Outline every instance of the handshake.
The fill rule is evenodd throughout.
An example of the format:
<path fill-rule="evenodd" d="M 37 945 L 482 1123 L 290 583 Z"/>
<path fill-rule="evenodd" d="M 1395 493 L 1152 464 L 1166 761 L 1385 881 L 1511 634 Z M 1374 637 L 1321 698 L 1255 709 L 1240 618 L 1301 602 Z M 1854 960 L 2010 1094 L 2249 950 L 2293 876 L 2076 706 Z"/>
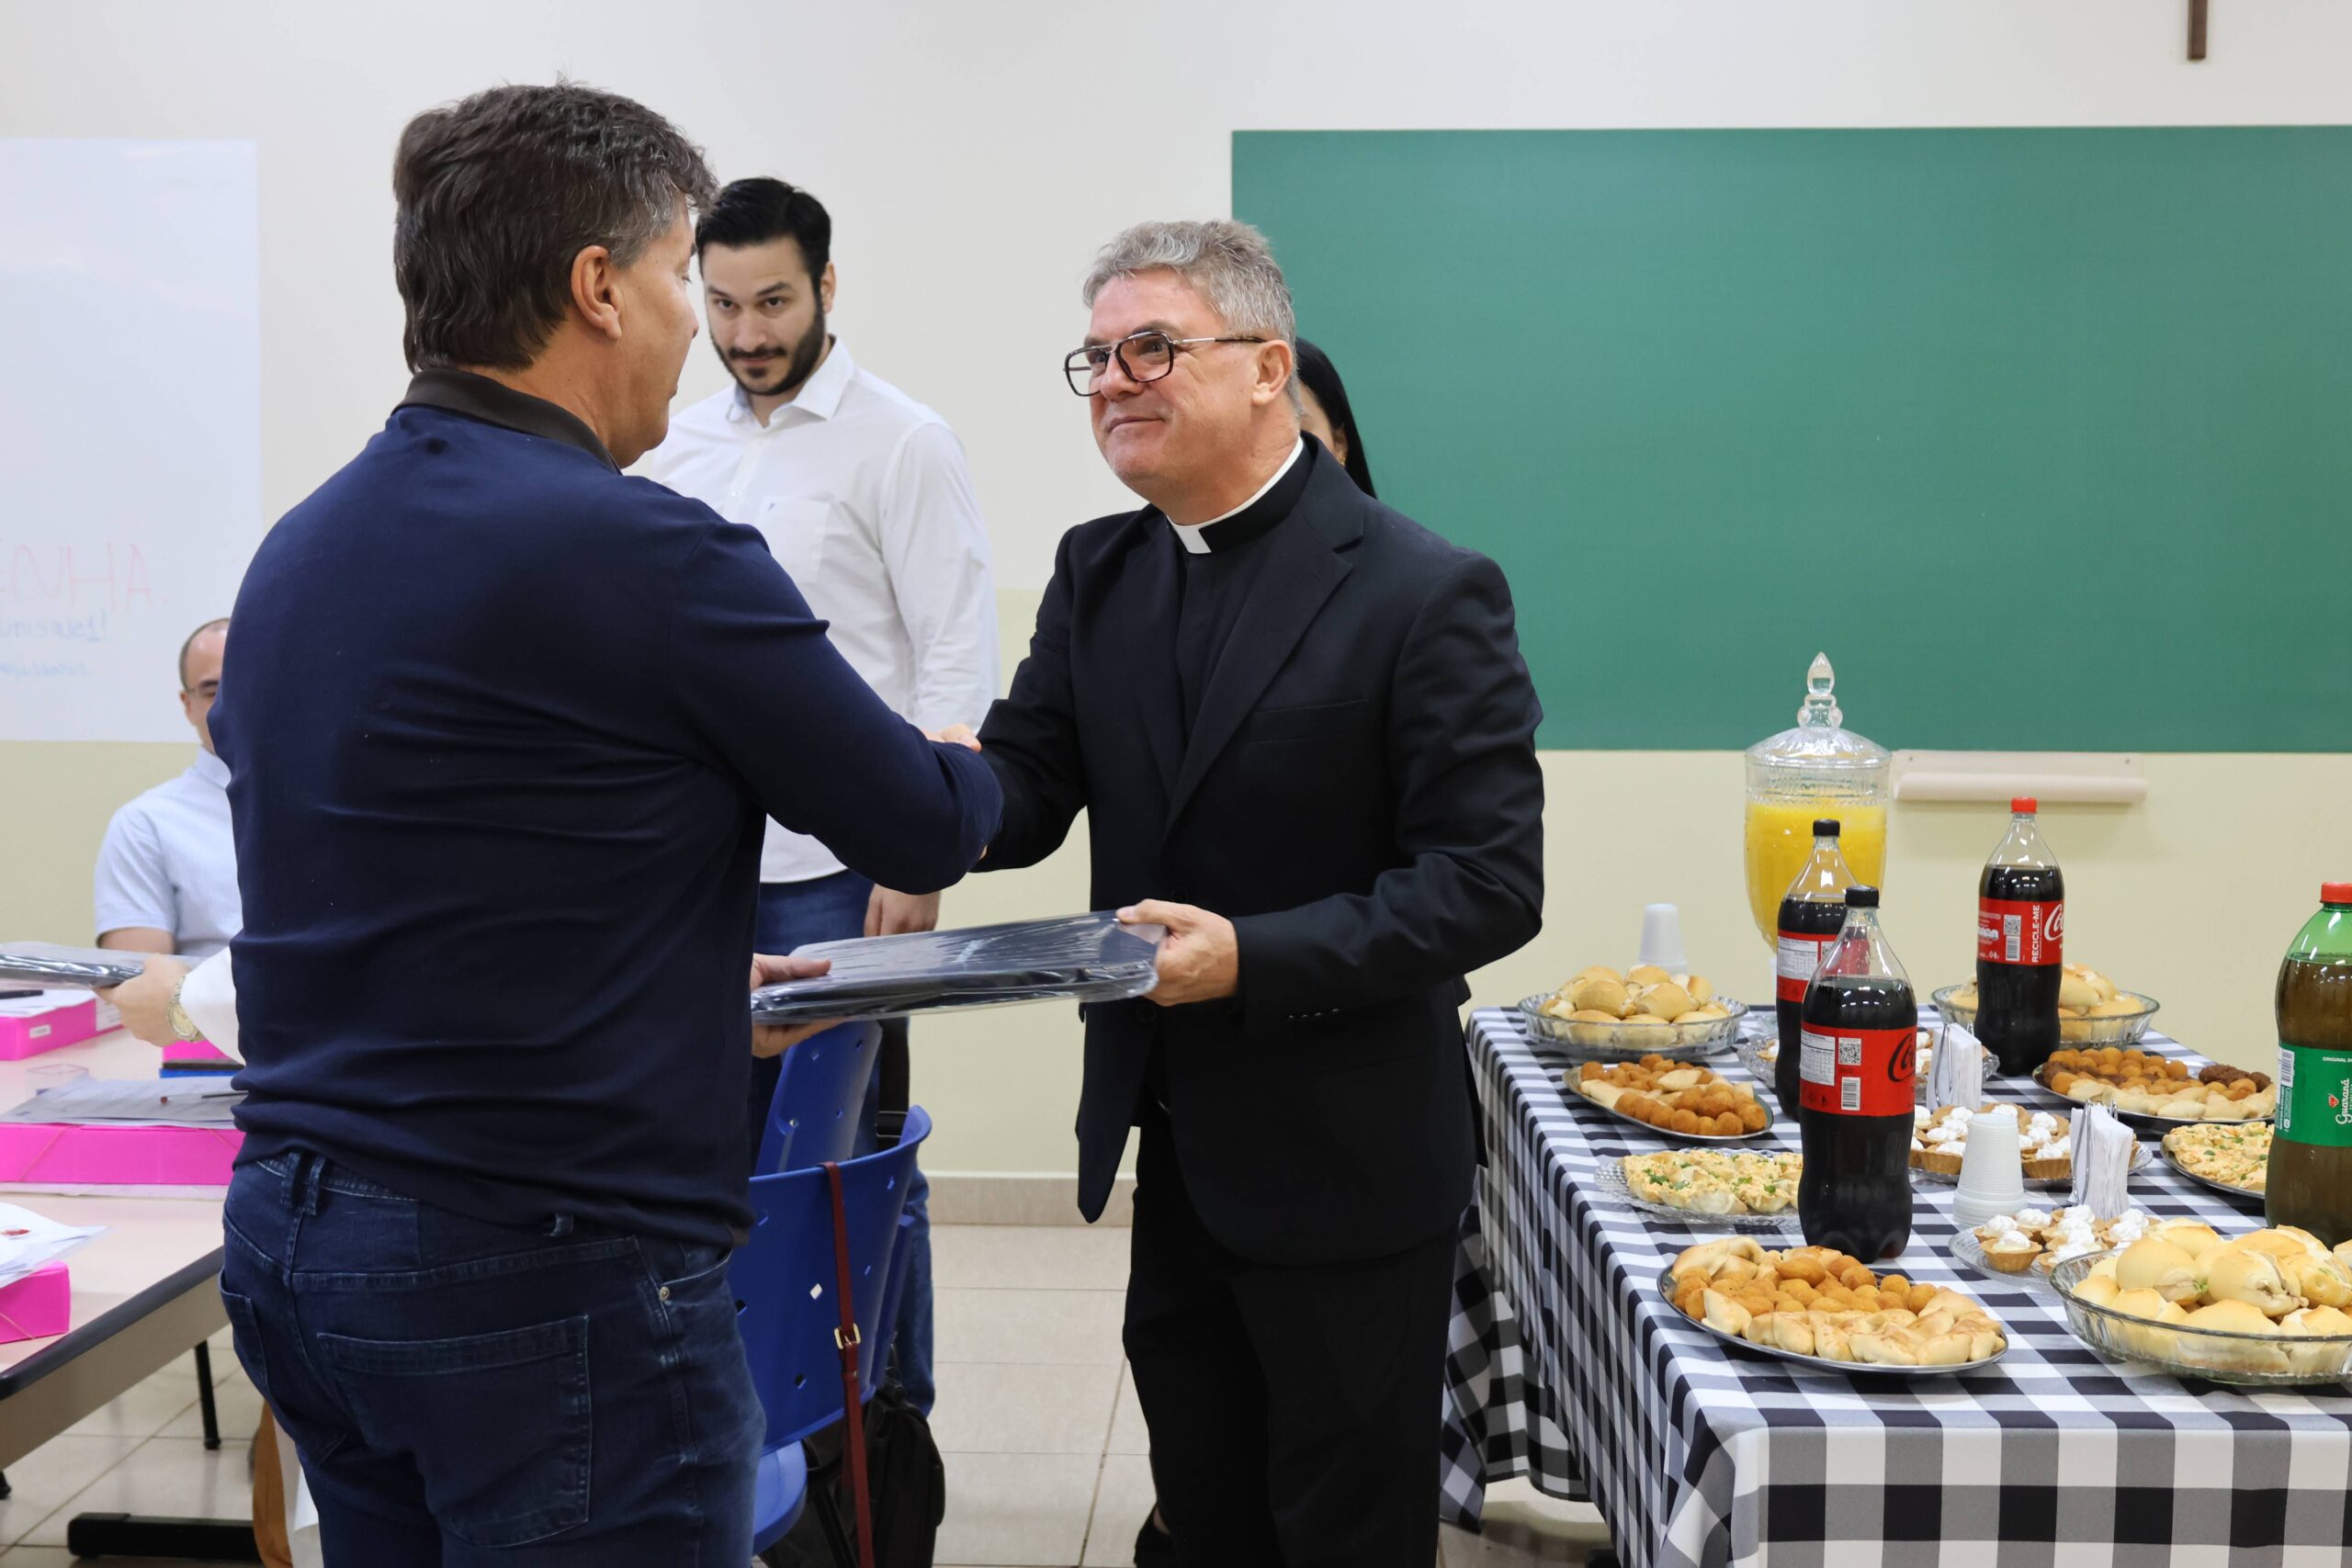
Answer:
<path fill-rule="evenodd" d="M 1236 997 L 1240 984 L 1237 931 L 1228 919 L 1192 905 L 1148 899 L 1118 910 L 1119 920 L 1126 924 L 1158 924 L 1168 931 L 1157 961 L 1158 981 L 1148 999 L 1164 1007 L 1225 999 Z M 975 731 L 966 725 L 950 725 L 936 732 L 925 731 L 926 738 L 939 744 L 962 745 L 977 752 L 982 749 Z"/>

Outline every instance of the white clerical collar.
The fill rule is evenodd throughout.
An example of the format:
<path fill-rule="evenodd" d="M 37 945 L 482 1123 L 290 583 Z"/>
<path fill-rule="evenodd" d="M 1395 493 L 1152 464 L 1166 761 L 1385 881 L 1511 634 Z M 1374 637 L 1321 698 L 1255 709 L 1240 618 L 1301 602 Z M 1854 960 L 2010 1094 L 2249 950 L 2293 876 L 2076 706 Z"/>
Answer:
<path fill-rule="evenodd" d="M 1295 443 L 1292 453 L 1260 489 L 1241 503 L 1217 517 L 1192 525 L 1170 524 L 1185 550 L 1190 553 L 1210 554 L 1211 547 L 1203 536 L 1206 530 L 1248 510 L 1269 493 L 1299 459 L 1305 450 L 1302 437 Z"/>

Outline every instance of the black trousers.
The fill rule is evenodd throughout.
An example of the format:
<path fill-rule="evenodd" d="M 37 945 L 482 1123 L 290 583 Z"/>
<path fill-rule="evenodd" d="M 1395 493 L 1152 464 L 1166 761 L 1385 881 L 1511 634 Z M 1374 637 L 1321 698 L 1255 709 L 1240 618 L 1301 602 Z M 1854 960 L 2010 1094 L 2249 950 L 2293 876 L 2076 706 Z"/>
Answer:
<path fill-rule="evenodd" d="M 1285 1266 L 1245 1260 L 1218 1245 L 1201 1224 L 1181 1179 L 1165 1122 L 1142 1130 L 1124 1338 L 1149 1433 L 1157 1493 L 1184 1568 L 1430 1568 L 1437 1549 L 1438 1472 L 1444 1358 L 1456 1237 L 1448 1233 L 1390 1257 L 1336 1264 Z"/>

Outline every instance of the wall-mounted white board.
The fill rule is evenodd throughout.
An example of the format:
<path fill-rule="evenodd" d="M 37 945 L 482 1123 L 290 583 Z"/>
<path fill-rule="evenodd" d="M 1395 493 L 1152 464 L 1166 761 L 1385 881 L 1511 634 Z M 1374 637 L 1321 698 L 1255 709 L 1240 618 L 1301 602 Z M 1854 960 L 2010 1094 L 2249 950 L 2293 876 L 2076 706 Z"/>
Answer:
<path fill-rule="evenodd" d="M 254 150 L 249 142 L 0 140 L 0 740 L 172 740 L 190 738 L 177 702 L 174 658 L 189 630 L 228 610 L 261 531 L 258 219 Z"/>

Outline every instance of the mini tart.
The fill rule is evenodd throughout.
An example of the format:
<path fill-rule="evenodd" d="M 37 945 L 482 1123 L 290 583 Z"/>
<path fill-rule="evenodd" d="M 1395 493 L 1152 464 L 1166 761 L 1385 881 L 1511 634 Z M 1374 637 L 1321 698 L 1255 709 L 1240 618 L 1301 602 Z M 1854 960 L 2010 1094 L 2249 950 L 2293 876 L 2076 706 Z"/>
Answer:
<path fill-rule="evenodd" d="M 1939 1176 L 1958 1178 L 1964 1156 L 1964 1145 L 1928 1145 L 1924 1141 L 1926 1131 L 1945 1124 L 1950 1111 L 1939 1111 L 1914 1133 L 1921 1146 L 1913 1148 L 1908 1158 L 1911 1166 Z M 2026 1179 L 2045 1180 L 2064 1179 L 2072 1175 L 2072 1156 L 2044 1156 L 2020 1146 L 2022 1175 Z M 2028 1115 L 2021 1108 L 1987 1106 L 1979 1115 L 2004 1108 L 2017 1111 L 2022 1131 Z"/>
<path fill-rule="evenodd" d="M 1998 1238 L 1998 1233 L 1993 1237 L 1985 1237 L 1981 1227 L 1977 1234 L 1982 1252 L 1988 1266 L 1998 1271 L 2007 1273 L 2023 1273 L 2032 1267 L 2043 1253 L 2041 1246 L 2028 1236 L 2023 1247 L 1996 1247 L 1994 1244 Z"/>
<path fill-rule="evenodd" d="M 2023 1175 L 2026 1179 L 2063 1179 L 2072 1176 L 2072 1163 L 2071 1155 L 2053 1157 L 2043 1156 L 2028 1156 L 2022 1159 Z"/>
<path fill-rule="evenodd" d="M 1924 1148 L 1912 1154 L 1912 1164 L 1933 1174 L 1955 1178 L 1960 1174 L 1963 1160 L 1963 1154 L 1941 1147 L 1936 1148 Z"/>

